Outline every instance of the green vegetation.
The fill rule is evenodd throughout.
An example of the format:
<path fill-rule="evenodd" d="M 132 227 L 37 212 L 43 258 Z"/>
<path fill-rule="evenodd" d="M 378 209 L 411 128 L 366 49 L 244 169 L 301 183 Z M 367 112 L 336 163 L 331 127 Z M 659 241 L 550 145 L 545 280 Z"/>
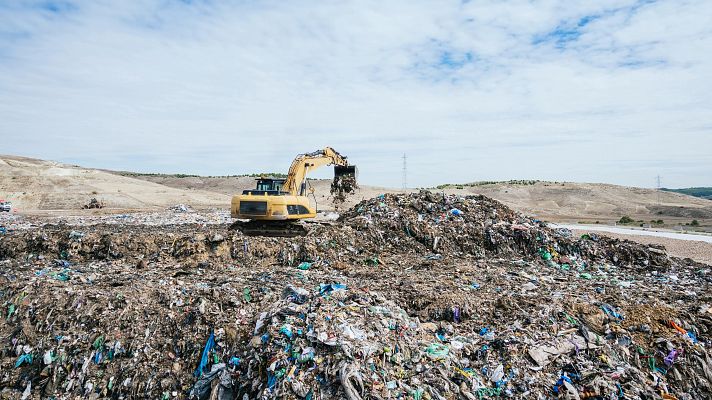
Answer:
<path fill-rule="evenodd" d="M 691 221 L 690 226 L 694 226 L 696 227 L 700 225 L 698 219 L 697 221 L 696 219 Z"/>
<path fill-rule="evenodd" d="M 666 188 L 662 188 L 661 190 L 671 192 L 679 193 L 701 198 L 712 200 L 712 187 L 695 187 L 691 188 L 671 189 Z"/>
<path fill-rule="evenodd" d="M 262 172 L 264 173 L 256 174 L 246 174 L 240 175 L 218 176 L 210 176 L 207 178 L 234 178 L 242 176 L 246 176 L 252 178 L 258 178 L 263 176 L 267 177 L 278 178 L 286 178 L 288 174 L 284 174 L 279 172 Z"/>
<path fill-rule="evenodd" d="M 633 219 L 628 216 L 622 216 L 618 222 L 620 224 L 629 224 L 635 222 Z"/>
<path fill-rule="evenodd" d="M 151 173 L 142 173 L 134 172 L 120 171 L 116 173 L 123 176 L 136 177 L 159 177 L 176 178 L 199 177 L 198 175 L 182 174 L 173 174 Z"/>
<path fill-rule="evenodd" d="M 445 184 L 439 185 L 434 188 L 439 189 L 449 189 L 453 188 L 460 189 L 464 189 L 464 187 L 475 187 L 491 185 L 499 184 L 520 185 L 535 185 L 535 184 L 544 181 L 534 180 L 510 180 L 508 181 L 480 181 L 468 183 L 458 184 Z M 557 184 L 560 182 L 552 182 Z"/>

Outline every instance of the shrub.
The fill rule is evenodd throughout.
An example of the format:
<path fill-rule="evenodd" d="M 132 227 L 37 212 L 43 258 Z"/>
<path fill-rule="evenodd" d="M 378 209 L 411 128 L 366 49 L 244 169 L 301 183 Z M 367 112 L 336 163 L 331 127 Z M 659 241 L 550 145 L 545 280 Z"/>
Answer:
<path fill-rule="evenodd" d="M 628 216 L 622 216 L 618 222 L 618 223 L 623 224 L 629 224 L 633 222 L 634 222 L 634 220 Z"/>
<path fill-rule="evenodd" d="M 698 226 L 700 225 L 698 220 L 694 219 L 696 220 L 692 220 L 690 224 L 692 226 Z"/>

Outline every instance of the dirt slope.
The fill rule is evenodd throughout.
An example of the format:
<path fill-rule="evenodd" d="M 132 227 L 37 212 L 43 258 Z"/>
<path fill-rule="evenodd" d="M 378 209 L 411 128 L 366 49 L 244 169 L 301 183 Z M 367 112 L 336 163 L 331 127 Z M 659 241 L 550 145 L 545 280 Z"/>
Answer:
<path fill-rule="evenodd" d="M 240 193 L 246 189 L 254 189 L 256 177 L 244 176 L 213 177 L 178 176 L 172 175 L 143 175 L 131 174 L 132 177 L 178 189 L 201 190 L 219 193 L 229 196 Z M 334 204 L 330 192 L 331 180 L 315 179 L 310 179 L 309 183 L 313 189 L 319 210 L 345 209 L 352 206 L 365 199 L 371 198 L 384 193 L 397 193 L 402 191 L 392 189 L 365 185 L 361 185 L 353 195 L 347 197 L 346 202 L 339 204 Z M 123 175 L 127 174 L 122 172 L 114 172 Z"/>
<path fill-rule="evenodd" d="M 639 188 L 597 183 L 570 183 L 538 182 L 531 184 L 505 183 L 497 183 L 458 187 L 454 186 L 443 189 L 446 193 L 465 193 L 482 194 L 496 199 L 517 210 L 551 220 L 576 222 L 580 220 L 594 220 L 607 221 L 616 220 L 625 215 L 648 222 L 652 219 L 662 219 L 666 221 L 698 219 L 712 219 L 712 201 L 676 193 L 659 191 L 653 189 Z"/>
<path fill-rule="evenodd" d="M 162 208 L 179 203 L 189 203 L 196 207 L 223 206 L 229 202 L 229 198 L 219 193 L 197 190 L 178 189 L 129 177 L 121 176 L 103 171 L 53 162 L 14 156 L 0 156 L 0 197 L 13 202 L 14 207 L 23 212 L 50 210 L 78 210 L 93 197 L 105 201 L 108 211 L 127 209 L 151 209 Z"/>
<path fill-rule="evenodd" d="M 0 198 L 6 198 L 22 211 L 45 210 L 77 210 L 93 196 L 105 201 L 109 210 L 164 208 L 179 203 L 185 203 L 197 208 L 206 207 L 227 208 L 232 195 L 254 187 L 254 177 L 184 177 L 169 175 L 140 175 L 79 167 L 53 162 L 14 156 L 0 156 Z M 551 221 L 577 222 L 582 221 L 610 223 L 625 215 L 644 221 L 663 219 L 666 226 L 671 227 L 698 219 L 704 225 L 712 224 L 712 201 L 676 193 L 606 184 L 537 182 L 533 184 L 509 183 L 475 184 L 459 186 L 452 185 L 438 191 L 460 194 L 483 194 L 496 199 L 519 211 Z M 360 201 L 386 193 L 395 193 L 401 190 L 369 186 L 362 183 L 358 191 L 343 204 L 335 206 L 329 193 L 330 180 L 310 180 L 319 210 L 346 209 Z"/>
<path fill-rule="evenodd" d="M 676 193 L 607 184 L 589 183 L 565 183 L 539 182 L 529 185 L 502 182 L 498 183 L 468 186 L 453 185 L 439 190 L 454 194 L 482 194 L 496 199 L 517 210 L 552 221 L 577 222 L 581 220 L 608 222 L 617 221 L 620 217 L 625 215 L 648 222 L 652 219 L 661 219 L 673 224 L 688 222 L 694 218 L 701 220 L 712 220 L 712 201 Z M 254 187 L 254 177 L 181 177 L 166 175 L 148 175 L 135 177 L 179 189 L 198 189 L 218 192 L 229 195 Z M 383 193 L 396 193 L 400 190 L 361 185 L 359 191 L 347 201 L 346 206 L 352 206 L 362 199 L 371 198 Z M 330 208 L 329 186 L 330 180 L 315 180 L 311 182 L 315 190 L 320 209 Z"/>

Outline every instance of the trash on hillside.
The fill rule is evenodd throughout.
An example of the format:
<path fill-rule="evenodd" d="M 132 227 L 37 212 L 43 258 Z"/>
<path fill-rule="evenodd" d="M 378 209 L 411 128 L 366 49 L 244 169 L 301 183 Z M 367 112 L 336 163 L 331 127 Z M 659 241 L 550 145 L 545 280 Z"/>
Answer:
<path fill-rule="evenodd" d="M 62 217 L 18 217 L 4 222 L 14 227 L 13 234 L 0 237 L 0 336 L 0 396 L 12 398 L 183 398 L 216 399 L 271 398 L 330 399 L 402 398 L 425 399 L 565 398 L 700 399 L 712 396 L 712 307 L 708 297 L 709 266 L 669 256 L 664 249 L 600 236 L 575 237 L 555 231 L 484 196 L 460 196 L 424 192 L 377 196 L 342 212 L 337 223 L 310 226 L 308 236 L 292 238 L 250 237 L 228 230 L 229 214 L 223 211 L 134 213 L 117 215 Z"/>

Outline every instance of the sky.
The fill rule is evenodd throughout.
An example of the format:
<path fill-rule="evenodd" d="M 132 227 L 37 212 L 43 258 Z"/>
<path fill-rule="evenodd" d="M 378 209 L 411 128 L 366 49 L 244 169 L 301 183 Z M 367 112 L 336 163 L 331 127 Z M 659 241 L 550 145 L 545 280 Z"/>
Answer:
<path fill-rule="evenodd" d="M 0 154 L 21 155 L 93 167 L 149 172 L 227 175 L 257 172 L 285 172 L 296 154 L 331 146 L 358 166 L 361 184 L 401 187 L 405 153 L 408 188 L 487 180 L 529 179 L 610 183 L 654 188 L 658 174 L 666 187 L 712 186 L 712 0 L 648 1 L 601 0 L 593 1 L 429 1 L 407 0 L 371 1 L 259 1 L 159 0 L 29 1 L 1 0 L 0 5 Z"/>

